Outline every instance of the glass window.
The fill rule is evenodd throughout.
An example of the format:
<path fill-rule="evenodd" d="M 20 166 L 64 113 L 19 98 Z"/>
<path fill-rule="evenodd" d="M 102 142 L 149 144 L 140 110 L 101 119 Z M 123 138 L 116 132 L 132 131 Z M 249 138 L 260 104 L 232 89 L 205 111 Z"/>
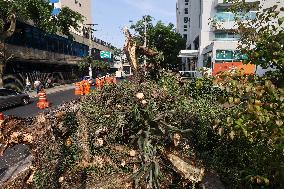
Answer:
<path fill-rule="evenodd" d="M 188 14 L 188 8 L 185 8 L 184 11 L 185 14 Z"/>
<path fill-rule="evenodd" d="M 228 41 L 235 41 L 239 39 L 240 37 L 240 35 L 238 34 L 233 33 L 229 32 L 218 32 L 216 33 L 215 34 L 215 40 Z"/>
<path fill-rule="evenodd" d="M 186 41 L 187 39 L 187 34 L 184 34 L 183 37 Z"/>
<path fill-rule="evenodd" d="M 248 58 L 248 56 L 244 54 L 243 54 L 238 50 L 216 50 L 216 60 L 247 60 Z"/>
<path fill-rule="evenodd" d="M 187 23 L 188 21 L 188 17 L 184 17 L 184 23 Z"/>
<path fill-rule="evenodd" d="M 187 25 L 184 25 L 184 28 L 187 28 Z"/>
<path fill-rule="evenodd" d="M 216 20 L 221 22 L 234 21 L 235 17 L 233 13 L 229 12 L 218 12 L 215 16 L 215 18 Z"/>

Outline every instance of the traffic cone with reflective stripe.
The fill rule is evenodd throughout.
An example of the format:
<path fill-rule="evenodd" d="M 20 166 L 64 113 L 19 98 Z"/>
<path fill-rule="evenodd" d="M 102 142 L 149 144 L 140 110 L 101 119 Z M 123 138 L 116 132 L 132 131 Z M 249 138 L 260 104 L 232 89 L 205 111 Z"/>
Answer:
<path fill-rule="evenodd" d="M 75 95 L 82 95 L 81 86 L 80 87 L 81 83 L 80 82 L 76 82 L 75 85 Z"/>
<path fill-rule="evenodd" d="M 39 109 L 43 109 L 48 108 L 50 104 L 49 103 L 47 100 L 45 91 L 43 90 L 38 93 L 39 100 L 37 104 L 37 106 Z"/>

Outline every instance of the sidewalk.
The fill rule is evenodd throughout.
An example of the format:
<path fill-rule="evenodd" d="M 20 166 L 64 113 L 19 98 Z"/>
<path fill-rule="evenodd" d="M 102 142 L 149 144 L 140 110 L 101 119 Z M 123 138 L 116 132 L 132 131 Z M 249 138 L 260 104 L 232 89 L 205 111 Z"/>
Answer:
<path fill-rule="evenodd" d="M 70 90 L 71 89 L 75 89 L 75 85 L 73 84 L 64 84 L 66 85 L 61 85 L 46 89 L 45 88 L 46 94 L 50 94 L 62 91 Z M 32 98 L 38 97 L 37 96 L 37 92 L 35 91 L 30 92 L 26 93 Z"/>

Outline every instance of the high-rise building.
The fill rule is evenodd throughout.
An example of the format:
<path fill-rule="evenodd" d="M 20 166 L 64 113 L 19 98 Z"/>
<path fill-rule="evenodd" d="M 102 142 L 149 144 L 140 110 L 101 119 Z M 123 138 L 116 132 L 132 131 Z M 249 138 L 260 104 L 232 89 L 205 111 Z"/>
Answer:
<path fill-rule="evenodd" d="M 227 9 L 233 4 L 227 1 L 221 0 L 177 0 L 177 31 L 187 39 L 187 49 L 181 51 L 179 56 L 182 57 L 182 71 L 189 71 L 195 72 L 197 68 L 205 67 L 212 71 L 217 63 L 232 62 L 241 61 L 246 56 L 241 55 L 237 48 L 240 36 L 233 31 L 236 29 L 235 20 L 235 15 Z M 274 0 L 246 0 L 246 3 L 260 3 L 263 8 L 272 6 L 278 3 L 284 6 L 284 1 Z M 242 16 L 242 19 L 254 19 L 258 10 L 252 10 Z M 215 28 L 210 24 L 213 19 L 219 23 L 222 27 Z"/>
<path fill-rule="evenodd" d="M 55 5 L 56 10 L 60 11 L 61 8 L 65 6 L 66 7 L 68 7 L 74 11 L 78 12 L 79 13 L 85 17 L 85 20 L 83 24 L 93 24 L 92 15 L 92 0 L 52 0 L 49 2 L 57 2 L 53 4 Z M 83 34 L 83 30 L 80 32 L 73 30 L 71 31 L 82 36 Z M 83 26 L 82 27 L 83 29 Z"/>

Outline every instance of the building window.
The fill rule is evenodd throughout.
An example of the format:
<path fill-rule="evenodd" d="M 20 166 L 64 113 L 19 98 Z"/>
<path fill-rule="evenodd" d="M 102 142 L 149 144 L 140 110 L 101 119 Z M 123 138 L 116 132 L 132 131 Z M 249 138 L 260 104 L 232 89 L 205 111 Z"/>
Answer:
<path fill-rule="evenodd" d="M 184 29 L 184 31 L 187 31 L 187 29 Z"/>
<path fill-rule="evenodd" d="M 185 14 L 188 14 L 188 8 L 185 8 L 184 11 Z"/>
<path fill-rule="evenodd" d="M 203 56 L 203 67 L 212 68 L 212 50 L 211 52 L 205 53 Z"/>
<path fill-rule="evenodd" d="M 184 25 L 184 28 L 187 28 L 187 25 Z"/>
<path fill-rule="evenodd" d="M 216 50 L 216 62 L 225 60 L 227 61 L 230 60 L 228 61 L 241 60 L 246 60 L 248 59 L 247 55 L 241 54 L 242 53 L 238 50 Z"/>
<path fill-rule="evenodd" d="M 185 3 L 186 7 L 188 4 L 189 3 Z"/>
<path fill-rule="evenodd" d="M 243 20 L 241 21 L 246 20 L 252 20 L 256 18 L 256 11 L 251 11 L 246 13 L 242 13 L 240 12 L 235 14 L 231 12 L 228 12 L 220 11 L 216 13 L 215 17 L 214 17 L 216 21 L 223 22 L 235 21 L 236 19 Z"/>
<path fill-rule="evenodd" d="M 236 41 L 240 39 L 240 35 L 235 33 L 227 32 L 218 32 L 216 33 L 215 34 L 215 40 L 218 41 Z"/>
<path fill-rule="evenodd" d="M 183 34 L 183 37 L 186 41 L 187 39 L 187 34 Z"/>
<path fill-rule="evenodd" d="M 188 17 L 184 17 L 184 23 L 187 23 L 189 19 Z"/>
<path fill-rule="evenodd" d="M 190 2 L 188 1 L 190 0 L 185 0 L 186 3 Z"/>

